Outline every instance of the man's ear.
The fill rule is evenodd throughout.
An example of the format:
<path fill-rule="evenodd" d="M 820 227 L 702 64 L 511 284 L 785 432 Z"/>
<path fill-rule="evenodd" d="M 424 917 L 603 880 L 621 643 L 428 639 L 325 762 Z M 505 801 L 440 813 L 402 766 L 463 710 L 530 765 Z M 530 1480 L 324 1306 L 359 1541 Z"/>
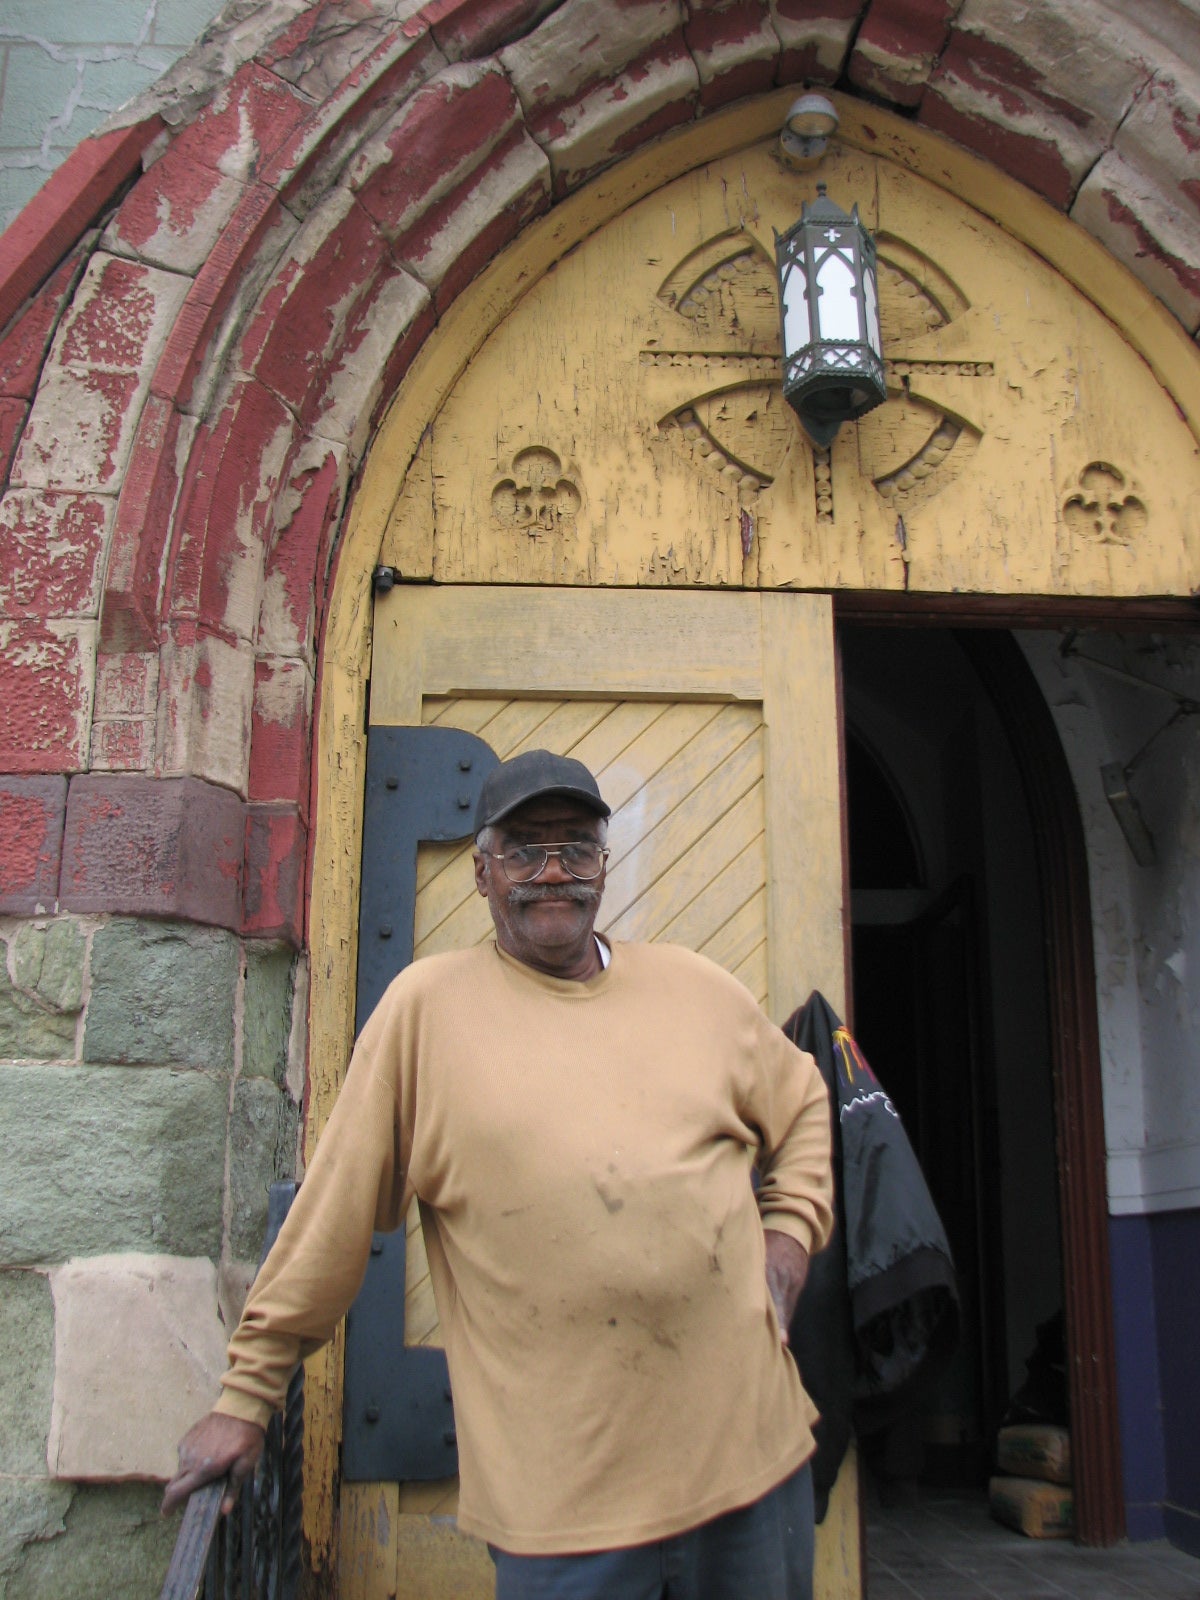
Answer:
<path fill-rule="evenodd" d="M 477 893 L 486 898 L 488 893 L 487 880 L 487 858 L 478 850 L 473 853 L 474 874 Z"/>

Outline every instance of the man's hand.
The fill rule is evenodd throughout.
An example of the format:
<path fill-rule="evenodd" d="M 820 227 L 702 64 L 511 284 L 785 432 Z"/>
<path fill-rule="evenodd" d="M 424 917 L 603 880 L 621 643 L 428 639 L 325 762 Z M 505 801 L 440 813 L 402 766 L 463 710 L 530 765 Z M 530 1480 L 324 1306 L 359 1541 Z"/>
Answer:
<path fill-rule="evenodd" d="M 213 1411 L 192 1427 L 180 1442 L 178 1452 L 179 1468 L 166 1487 L 161 1508 L 163 1515 L 171 1514 L 195 1490 L 210 1482 L 228 1476 L 229 1482 L 221 1504 L 222 1515 L 233 1510 L 242 1482 L 252 1474 L 265 1443 L 265 1430 L 256 1424 Z"/>
<path fill-rule="evenodd" d="M 808 1273 L 809 1253 L 789 1235 L 768 1227 L 764 1230 L 766 1247 L 766 1275 L 779 1326 L 782 1344 L 787 1345 L 789 1341 L 789 1325 Z"/>

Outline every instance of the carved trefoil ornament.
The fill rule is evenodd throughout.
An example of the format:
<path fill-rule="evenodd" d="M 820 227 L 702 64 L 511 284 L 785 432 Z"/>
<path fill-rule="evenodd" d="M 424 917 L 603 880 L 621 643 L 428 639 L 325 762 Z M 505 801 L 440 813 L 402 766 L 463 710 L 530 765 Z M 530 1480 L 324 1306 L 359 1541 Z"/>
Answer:
<path fill-rule="evenodd" d="M 1107 462 L 1093 461 L 1080 472 L 1076 485 L 1064 500 L 1062 508 L 1063 519 L 1072 534 L 1094 544 L 1127 548 L 1135 543 L 1148 524 L 1148 512 L 1144 500 L 1134 491 L 1136 487 L 1120 469 Z"/>
<path fill-rule="evenodd" d="M 582 503 L 577 471 L 569 466 L 565 468 L 558 454 L 544 446 L 532 446 L 517 452 L 506 471 L 494 485 L 491 496 L 492 517 L 503 527 L 522 530 L 533 536 L 563 532 L 568 524 L 572 528 Z"/>

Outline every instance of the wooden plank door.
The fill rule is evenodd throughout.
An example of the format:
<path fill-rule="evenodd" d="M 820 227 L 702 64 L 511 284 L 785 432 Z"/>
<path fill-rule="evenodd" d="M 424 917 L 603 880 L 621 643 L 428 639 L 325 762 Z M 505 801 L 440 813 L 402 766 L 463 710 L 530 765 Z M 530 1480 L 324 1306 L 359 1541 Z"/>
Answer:
<path fill-rule="evenodd" d="M 377 726 L 454 726 L 483 738 L 501 758 L 539 746 L 574 755 L 592 768 L 613 811 L 609 837 L 612 853 L 598 928 L 618 939 L 666 939 L 702 951 L 739 977 L 779 1022 L 817 986 L 840 1008 L 844 1001 L 841 838 L 832 616 L 827 597 L 778 593 L 399 586 L 376 602 L 370 721 Z M 342 1593 L 350 1600 L 432 1600 L 443 1595 L 482 1600 L 493 1592 L 486 1551 L 452 1531 L 457 1484 L 452 1480 L 418 1484 L 347 1484 L 342 1493 Z M 474 889 L 469 840 L 420 847 L 413 947 L 418 957 L 491 937 L 489 909 Z M 850 1472 L 819 1535 L 819 1593 L 827 1600 L 853 1600 L 861 1591 L 856 1498 Z M 406 1258 L 406 1342 L 438 1344 L 437 1318 L 414 1207 Z"/>

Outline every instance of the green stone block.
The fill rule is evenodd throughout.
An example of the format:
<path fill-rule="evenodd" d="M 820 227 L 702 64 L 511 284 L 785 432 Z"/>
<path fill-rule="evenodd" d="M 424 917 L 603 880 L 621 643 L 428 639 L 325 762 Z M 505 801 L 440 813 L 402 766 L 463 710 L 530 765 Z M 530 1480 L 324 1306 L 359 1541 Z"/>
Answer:
<path fill-rule="evenodd" d="M 252 943 L 246 946 L 247 965 L 243 1017 L 242 1070 L 244 1075 L 270 1078 L 282 1085 L 286 1072 L 292 1018 L 294 957 L 290 948 L 279 946 L 257 946 Z"/>
<path fill-rule="evenodd" d="M 27 924 L 18 930 L 12 942 L 12 961 L 17 983 L 26 991 L 35 991 L 49 1005 L 60 1011 L 77 1012 L 82 1006 L 84 965 L 86 953 L 85 937 L 76 923 L 68 918 L 48 924 Z"/>
<path fill-rule="evenodd" d="M 267 1220 L 268 1194 L 271 1181 L 293 1174 L 298 1113 L 288 1096 L 264 1078 L 241 1079 L 236 1085 L 230 1123 L 229 1171 L 230 1177 L 230 1252 L 236 1260 L 257 1261 L 261 1253 Z"/>
<path fill-rule="evenodd" d="M 66 1533 L 42 1543 L 26 1545 L 15 1571 L 9 1579 L 4 1600 L 127 1600 L 158 1600 L 180 1524 L 177 1518 L 163 1519 L 158 1512 L 161 1490 L 155 1485 L 129 1484 L 116 1486 L 79 1485 L 66 1515 Z"/>
<path fill-rule="evenodd" d="M 155 81 L 171 62 L 162 52 L 139 51 L 137 59 L 121 58 L 100 62 L 87 62 L 82 75 L 82 98 L 89 104 L 109 111 L 117 109 Z"/>
<path fill-rule="evenodd" d="M 47 1472 L 46 1449 L 51 1410 L 54 1368 L 54 1327 L 53 1304 L 47 1277 L 32 1271 L 4 1271 L 0 1273 L 0 1474 L 36 1477 Z"/>
<path fill-rule="evenodd" d="M 0 1125 L 4 1130 L 4 1158 L 0 1165 L 0 1265 L 58 1262 L 73 1256 L 131 1250 L 216 1258 L 221 1243 L 228 1089 L 226 1078 L 199 1073 L 140 1068 L 26 1066 L 0 1066 Z"/>
<path fill-rule="evenodd" d="M 72 1485 L 45 1480 L 25 1480 L 0 1476 L 0 1600 L 10 1600 L 17 1591 L 12 1587 L 13 1575 L 20 1570 L 26 1550 L 65 1534 L 66 1519 L 73 1497 Z"/>
<path fill-rule="evenodd" d="M 32 165 L 19 167 L 7 167 L 0 171 L 0 229 L 5 229 L 49 178 L 50 172 L 43 166 Z M 32 161 L 41 160 L 38 150 L 31 150 L 23 153 L 25 159 Z"/>
<path fill-rule="evenodd" d="M 222 0 L 158 0 L 152 32 L 152 40 L 156 45 L 172 47 L 181 51 L 190 46 L 210 23 L 220 8 Z"/>
<path fill-rule="evenodd" d="M 40 47 L 11 42 L 8 47 L 8 63 L 0 109 L 0 146 L 39 148 L 48 123 L 65 110 L 76 86 L 76 67 L 72 60 L 54 60 Z M 42 23 L 29 30 L 40 37 L 47 37 Z M 7 4 L 2 15 L 4 27 L 11 28 Z"/>
<path fill-rule="evenodd" d="M 186 925 L 121 920 L 99 929 L 93 938 L 90 999 L 85 1022 L 84 1059 L 89 1062 L 196 1066 L 215 1071 L 233 1070 L 234 1008 L 241 956 L 239 941 L 230 933 Z"/>

